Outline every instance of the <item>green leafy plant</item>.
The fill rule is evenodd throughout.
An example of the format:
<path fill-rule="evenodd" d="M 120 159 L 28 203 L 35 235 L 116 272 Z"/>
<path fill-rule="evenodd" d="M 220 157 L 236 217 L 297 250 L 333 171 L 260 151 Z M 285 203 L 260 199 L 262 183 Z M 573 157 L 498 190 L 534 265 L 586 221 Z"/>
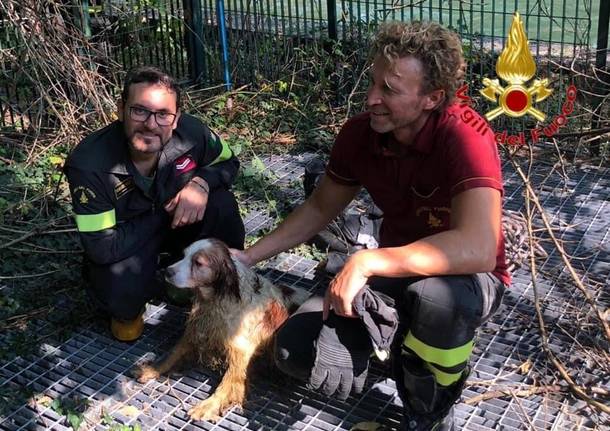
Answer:
<path fill-rule="evenodd" d="M 74 431 L 78 430 L 85 421 L 84 412 L 89 405 L 89 400 L 78 397 L 74 397 L 70 398 L 57 398 L 52 401 L 49 407 L 58 414 L 66 417 L 67 422 Z"/>
<path fill-rule="evenodd" d="M 128 425 L 121 424 L 117 423 L 113 417 L 109 413 L 104 413 L 101 421 L 103 425 L 108 426 L 108 431 L 141 431 L 141 427 L 140 424 Z"/>

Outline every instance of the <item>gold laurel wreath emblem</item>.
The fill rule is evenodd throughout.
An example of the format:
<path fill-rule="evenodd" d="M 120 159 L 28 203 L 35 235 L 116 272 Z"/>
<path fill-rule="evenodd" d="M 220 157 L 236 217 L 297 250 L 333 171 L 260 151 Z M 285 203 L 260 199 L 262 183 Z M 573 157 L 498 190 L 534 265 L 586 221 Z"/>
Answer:
<path fill-rule="evenodd" d="M 498 107 L 486 113 L 485 117 L 490 121 L 502 114 L 516 118 L 528 114 L 543 122 L 546 115 L 532 106 L 534 97 L 537 103 L 547 98 L 553 90 L 548 88 L 548 79 L 535 80 L 530 87 L 523 85 L 536 74 L 536 65 L 529 49 L 529 44 L 519 12 L 515 12 L 509 32 L 509 37 L 506 45 L 499 57 L 496 66 L 497 75 L 510 85 L 503 87 L 497 79 L 484 78 L 482 83 L 486 86 L 479 92 L 487 99 L 500 105 Z"/>

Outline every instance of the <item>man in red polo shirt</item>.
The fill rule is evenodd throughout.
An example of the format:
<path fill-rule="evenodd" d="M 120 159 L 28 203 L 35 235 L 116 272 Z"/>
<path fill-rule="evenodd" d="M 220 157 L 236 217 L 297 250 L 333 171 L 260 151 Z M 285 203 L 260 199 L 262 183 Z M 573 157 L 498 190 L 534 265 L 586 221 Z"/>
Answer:
<path fill-rule="evenodd" d="M 337 137 L 324 177 L 313 194 L 271 233 L 237 256 L 251 265 L 301 243 L 320 231 L 348 205 L 363 186 L 384 214 L 379 248 L 359 251 L 351 256 L 322 296 L 311 297 L 279 330 L 276 340 L 276 363 L 287 373 L 307 380 L 315 388 L 345 399 L 351 390 L 361 391 L 372 346 L 360 320 L 354 318 L 353 301 L 366 285 L 393 298 L 400 322 L 392 351 L 394 377 L 405 408 L 402 429 L 453 429 L 452 407 L 461 394 L 476 329 L 496 311 L 510 279 L 505 262 L 501 217 L 502 183 L 500 163 L 493 134 L 481 117 L 469 107 L 452 103 L 460 82 L 464 63 L 459 36 L 437 24 L 416 22 L 383 24 L 373 40 L 371 58 L 372 62 L 366 112 L 348 120 Z"/>

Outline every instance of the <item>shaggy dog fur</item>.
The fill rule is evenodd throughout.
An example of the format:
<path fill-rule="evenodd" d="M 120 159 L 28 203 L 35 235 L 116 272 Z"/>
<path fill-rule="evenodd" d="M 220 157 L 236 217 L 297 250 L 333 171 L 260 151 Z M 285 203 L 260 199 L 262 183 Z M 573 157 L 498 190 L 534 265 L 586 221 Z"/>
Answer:
<path fill-rule="evenodd" d="M 192 288 L 195 292 L 192 309 L 188 318 L 184 335 L 166 359 L 155 365 L 141 365 L 134 373 L 142 384 L 167 372 L 188 357 L 208 366 L 226 365 L 226 372 L 215 392 L 188 412 L 191 417 L 197 420 L 217 421 L 230 407 L 244 404 L 251 362 L 255 357 L 270 353 L 273 336 L 276 330 L 287 318 L 290 312 L 303 302 L 309 295 L 305 290 L 277 287 L 230 255 L 226 245 L 219 240 L 205 239 L 194 243 L 185 249 L 185 257 L 167 269 L 166 279 L 179 288 Z"/>

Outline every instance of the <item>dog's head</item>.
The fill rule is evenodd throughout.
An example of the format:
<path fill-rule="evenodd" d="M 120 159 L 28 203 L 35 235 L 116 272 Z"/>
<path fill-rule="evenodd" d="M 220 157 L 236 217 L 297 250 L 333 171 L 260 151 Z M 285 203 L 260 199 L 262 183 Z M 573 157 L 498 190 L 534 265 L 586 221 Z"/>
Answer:
<path fill-rule="evenodd" d="M 227 246 L 222 241 L 215 239 L 203 239 L 195 242 L 185 249 L 183 259 L 168 267 L 166 271 L 166 280 L 179 288 L 193 288 L 204 299 L 231 297 L 240 300 L 239 277 Z"/>

